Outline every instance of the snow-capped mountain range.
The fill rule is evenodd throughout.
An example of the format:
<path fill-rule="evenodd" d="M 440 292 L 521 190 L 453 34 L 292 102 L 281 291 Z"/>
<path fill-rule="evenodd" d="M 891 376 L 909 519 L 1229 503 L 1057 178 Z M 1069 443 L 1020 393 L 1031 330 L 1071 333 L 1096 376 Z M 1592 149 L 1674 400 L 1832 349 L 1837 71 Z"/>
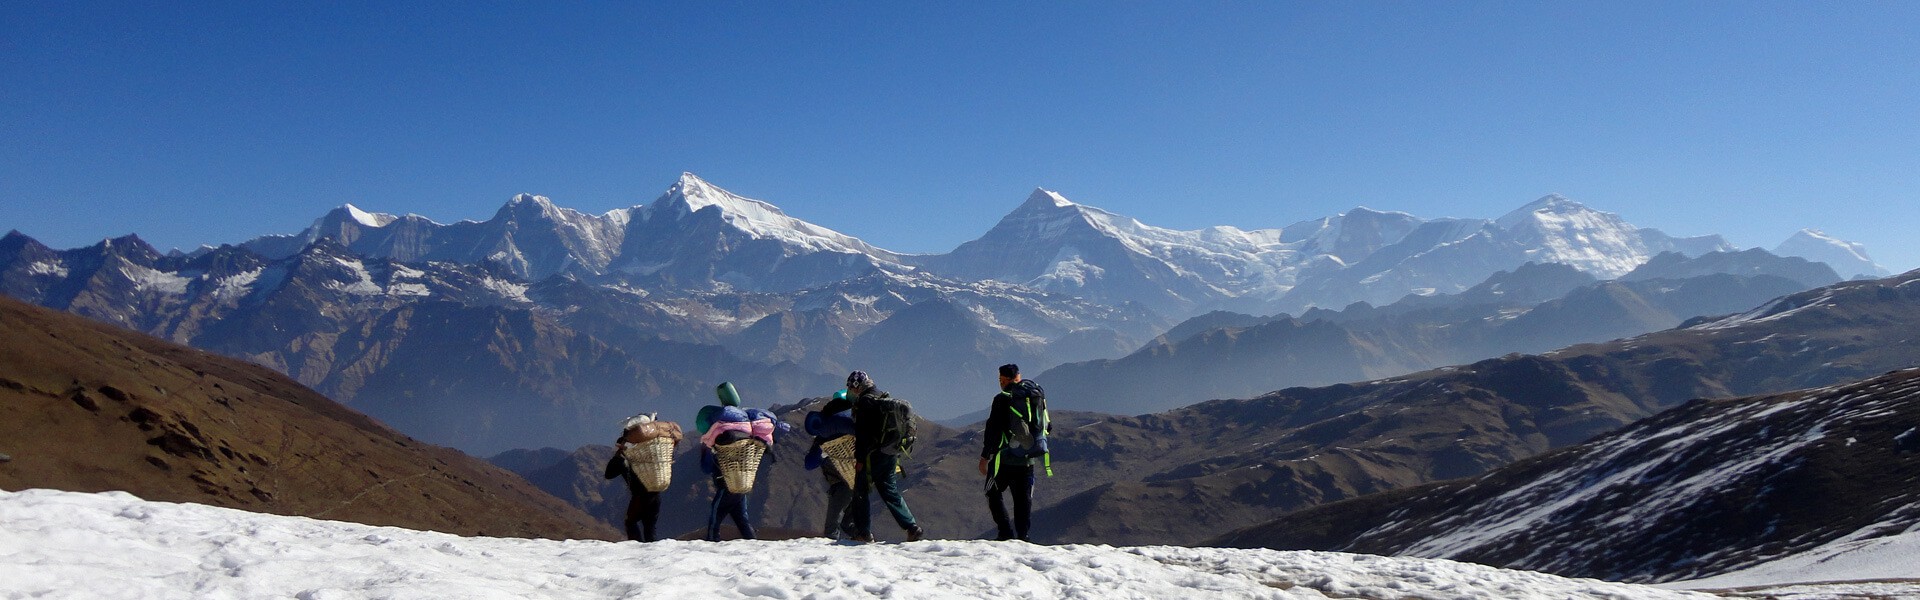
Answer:
<path fill-rule="evenodd" d="M 1357 300 L 1386 305 L 1407 295 L 1461 292 L 1496 272 L 1531 262 L 1568 264 L 1604 280 L 1623 275 L 1663 251 L 1693 256 L 1736 249 L 1718 236 L 1675 238 L 1554 194 L 1494 219 L 1427 219 L 1362 208 L 1281 228 L 1246 231 L 1227 226 L 1188 231 L 1165 229 L 1069 200 L 1058 192 L 1039 189 L 984 235 L 945 254 L 911 255 L 888 251 L 832 229 L 789 216 L 770 203 L 738 196 L 687 172 L 653 203 L 592 215 L 556 206 L 543 196 L 518 195 L 488 220 L 441 225 L 420 217 L 370 213 L 347 204 L 296 235 L 261 237 L 242 244 L 270 258 L 286 257 L 321 238 L 332 239 L 359 255 L 407 262 L 432 261 L 495 265 L 530 282 L 561 274 L 596 283 L 670 291 L 792 292 L 885 271 L 899 274 L 917 270 L 959 281 L 994 280 L 1117 306 L 1136 302 L 1174 320 L 1221 308 L 1252 312 L 1296 312 L 1312 307 L 1338 308 Z M 1844 275 L 1884 273 L 1858 246 L 1805 231 L 1782 245 L 1778 253 L 1828 262 Z"/>
<path fill-rule="evenodd" d="M 736 289 L 742 291 L 791 291 L 855 277 L 874 271 L 878 264 L 897 265 L 897 256 L 835 231 L 787 216 L 771 204 L 734 195 L 688 173 L 650 204 L 593 215 L 558 206 L 546 197 L 527 194 L 516 195 L 490 219 L 443 225 L 416 215 L 401 216 L 367 212 L 349 204 L 328 213 L 300 234 L 257 238 L 241 244 L 272 259 L 288 256 L 321 239 L 330 239 L 363 256 L 408 262 L 431 261 L 497 265 L 529 282 L 560 274 L 680 289 Z"/>
<path fill-rule="evenodd" d="M 1035 373 L 1066 362 L 1125 356 L 1189 315 L 1218 308 L 1259 315 L 1458 292 L 1529 262 L 1561 262 L 1599 279 L 1615 278 L 1666 250 L 1697 255 L 1730 247 L 1716 236 L 1677 239 L 1553 195 L 1497 219 L 1433 219 L 1363 209 L 1274 229 L 1211 228 L 1189 231 L 1159 228 L 1039 189 L 986 234 L 945 254 L 912 255 L 889 251 L 684 174 L 653 202 L 594 215 L 561 207 L 541 196 L 517 195 L 487 220 L 447 224 L 341 206 L 298 234 L 266 237 L 185 255 L 163 255 L 132 235 L 72 250 L 53 250 L 17 232 L 0 239 L 0 288 L 15 297 L 274 367 L 338 400 L 354 405 L 431 441 L 483 453 L 527 445 L 575 446 L 600 437 L 586 433 L 638 402 L 672 411 L 701 401 L 701 379 L 731 379 L 761 397 L 787 401 L 853 368 L 868 368 L 932 419 L 977 411 L 983 367 L 1016 360 Z M 499 410 L 448 419 L 433 407 L 474 401 L 458 386 L 490 378 L 514 394 L 484 394 Z M 408 352 L 435 344 L 460 344 L 472 356 L 433 350 L 432 366 Z M 409 379 L 404 371 L 429 367 L 467 374 L 442 380 Z M 547 418 L 542 437 L 522 439 L 524 430 Z"/>

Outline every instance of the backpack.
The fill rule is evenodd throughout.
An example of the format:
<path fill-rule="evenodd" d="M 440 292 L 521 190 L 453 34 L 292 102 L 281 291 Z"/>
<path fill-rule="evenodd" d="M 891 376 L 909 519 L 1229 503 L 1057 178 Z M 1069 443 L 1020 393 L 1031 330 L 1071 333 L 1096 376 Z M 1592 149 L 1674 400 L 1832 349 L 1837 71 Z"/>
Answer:
<path fill-rule="evenodd" d="M 909 456 L 917 439 L 917 428 L 914 422 L 911 403 L 884 393 L 870 401 L 869 412 L 880 415 L 882 423 L 878 451 L 890 455 Z"/>
<path fill-rule="evenodd" d="M 1002 455 L 1011 459 L 1022 460 L 1041 459 L 1048 464 L 1048 471 L 1051 475 L 1048 436 L 1050 425 L 1044 390 L 1036 383 L 1030 380 L 1023 380 L 1007 393 L 1009 397 L 1008 408 L 1011 412 L 1006 436 L 1001 449 Z"/>

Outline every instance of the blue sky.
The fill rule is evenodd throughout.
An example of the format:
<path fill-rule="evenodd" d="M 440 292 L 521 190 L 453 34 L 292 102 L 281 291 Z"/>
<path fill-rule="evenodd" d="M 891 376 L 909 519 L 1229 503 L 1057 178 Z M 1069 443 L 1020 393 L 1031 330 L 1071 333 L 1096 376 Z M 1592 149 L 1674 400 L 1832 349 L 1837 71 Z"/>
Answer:
<path fill-rule="evenodd" d="M 1804 226 L 1867 244 L 1876 259 L 1899 272 L 1920 262 L 1920 43 L 1920 2 L 1593 2 L 529 3 L 523 2 L 97 3 L 23 1 L 0 3 L 0 223 L 62 248 L 134 231 L 164 249 L 296 231 L 340 203 L 440 220 L 484 219 L 515 193 L 532 192 L 592 213 L 651 201 L 685 170 L 800 217 L 902 252 L 941 252 L 982 233 L 1037 186 L 1166 228 L 1275 227 L 1363 206 L 1430 216 L 1493 217 L 1552 192 L 1678 235 L 1723 233 L 1738 245 L 1771 247 Z"/>

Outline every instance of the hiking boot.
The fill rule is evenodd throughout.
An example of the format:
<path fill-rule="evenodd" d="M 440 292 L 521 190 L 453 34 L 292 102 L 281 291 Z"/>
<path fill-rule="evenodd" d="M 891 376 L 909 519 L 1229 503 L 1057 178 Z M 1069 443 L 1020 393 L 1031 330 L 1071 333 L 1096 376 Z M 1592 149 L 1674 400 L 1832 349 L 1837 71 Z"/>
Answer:
<path fill-rule="evenodd" d="M 907 531 L 906 542 L 914 542 L 922 540 L 925 535 L 924 529 L 920 527 L 917 526 Z"/>
<path fill-rule="evenodd" d="M 863 534 L 861 535 L 854 535 L 848 538 L 852 541 L 862 543 L 873 543 L 877 540 L 872 534 Z"/>

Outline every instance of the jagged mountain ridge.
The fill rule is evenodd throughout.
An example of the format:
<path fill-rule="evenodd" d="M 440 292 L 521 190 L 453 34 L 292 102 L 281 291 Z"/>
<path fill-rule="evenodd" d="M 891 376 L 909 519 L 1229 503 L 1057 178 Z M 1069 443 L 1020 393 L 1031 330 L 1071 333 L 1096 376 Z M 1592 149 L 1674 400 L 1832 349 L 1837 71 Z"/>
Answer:
<path fill-rule="evenodd" d="M 1453 559 L 1581 577 L 1640 582 L 1694 579 L 1725 573 L 1843 539 L 1858 540 L 1899 533 L 1920 523 L 1920 481 L 1912 476 L 1920 462 L 1920 369 L 1907 369 L 1859 382 L 1767 396 L 1694 401 L 1593 441 L 1511 465 L 1479 477 L 1412 488 L 1317 507 L 1221 537 L 1215 545 L 1347 551 Z"/>
<path fill-rule="evenodd" d="M 404 217 L 364 211 L 350 204 L 328 213 L 298 235 L 258 237 L 241 245 L 272 259 L 287 257 L 320 240 L 328 238 L 361 256 L 405 262 L 435 261 L 472 265 L 494 265 L 528 282 L 563 274 L 590 280 L 683 290 L 792 291 L 859 276 L 898 262 L 898 256 L 832 230 L 790 217 L 773 205 L 733 194 L 686 172 L 667 191 L 649 204 L 592 215 L 557 206 L 547 197 L 525 194 L 514 197 L 487 221 L 464 221 L 446 226 L 412 214 Z"/>

